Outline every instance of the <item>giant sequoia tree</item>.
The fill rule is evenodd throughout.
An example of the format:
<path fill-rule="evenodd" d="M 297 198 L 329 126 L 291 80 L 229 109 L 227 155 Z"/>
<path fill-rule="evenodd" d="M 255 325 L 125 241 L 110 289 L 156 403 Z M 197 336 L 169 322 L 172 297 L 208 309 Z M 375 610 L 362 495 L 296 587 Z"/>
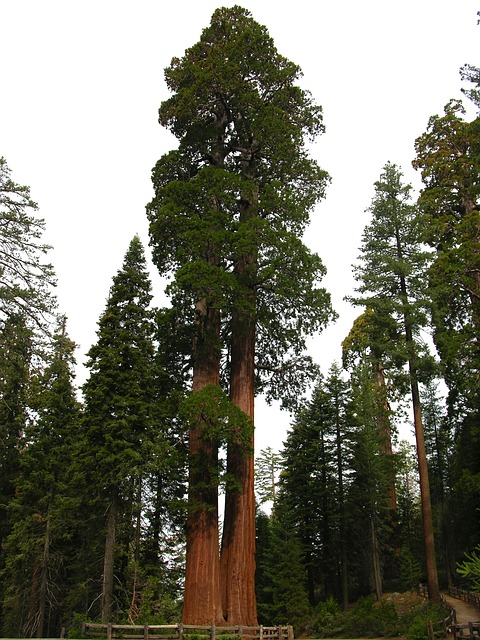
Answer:
<path fill-rule="evenodd" d="M 416 157 L 414 167 L 421 170 L 424 186 L 419 201 L 425 216 L 428 243 L 436 250 L 429 276 L 430 291 L 434 302 L 434 339 L 444 367 L 446 381 L 450 389 L 450 406 L 461 415 L 472 409 L 478 412 L 480 406 L 479 385 L 478 387 L 480 316 L 480 117 L 468 123 L 464 118 L 465 110 L 460 102 L 452 101 L 445 108 L 443 116 L 431 116 L 426 132 L 416 140 Z"/>
<path fill-rule="evenodd" d="M 256 624 L 254 584 L 255 513 L 253 475 L 253 432 L 245 428 L 253 423 L 255 382 L 272 397 L 279 397 L 287 387 L 288 373 L 300 368 L 302 373 L 290 378 L 290 393 L 285 393 L 286 402 L 296 396 L 313 368 L 304 354 L 305 336 L 320 329 L 332 315 L 328 294 L 316 284 L 325 272 L 320 259 L 300 241 L 312 208 L 324 192 L 326 175 L 306 153 L 305 138 L 314 138 L 323 131 L 321 110 L 297 83 L 301 69 L 279 54 L 265 28 L 257 24 L 246 10 L 238 7 L 217 9 L 199 41 L 180 58 L 173 59 L 165 78 L 173 95 L 160 106 L 160 121 L 179 138 L 179 148 L 161 158 L 152 173 L 156 196 L 148 208 L 154 259 L 161 273 L 174 275 L 171 287 L 176 304 L 182 304 L 195 326 L 192 391 L 197 394 L 209 393 L 210 401 L 221 396 L 210 391 L 220 384 L 221 353 L 227 354 L 225 383 L 232 404 L 240 409 L 243 418 L 234 419 L 226 435 L 228 478 L 221 563 L 218 558 L 217 519 L 217 458 L 218 434 L 212 438 L 212 415 L 198 411 L 190 429 L 190 481 L 184 621 L 197 623 L 226 620 L 232 624 Z"/>

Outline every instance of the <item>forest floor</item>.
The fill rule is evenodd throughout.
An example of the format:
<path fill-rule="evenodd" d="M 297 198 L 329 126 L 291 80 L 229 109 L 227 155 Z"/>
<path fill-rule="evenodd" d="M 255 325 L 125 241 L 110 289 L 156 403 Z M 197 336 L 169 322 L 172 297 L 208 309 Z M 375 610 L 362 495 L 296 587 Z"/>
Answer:
<path fill-rule="evenodd" d="M 398 614 L 408 613 L 426 600 L 424 598 L 414 591 L 409 591 L 407 592 L 402 592 L 384 593 L 382 599 L 393 603 Z"/>

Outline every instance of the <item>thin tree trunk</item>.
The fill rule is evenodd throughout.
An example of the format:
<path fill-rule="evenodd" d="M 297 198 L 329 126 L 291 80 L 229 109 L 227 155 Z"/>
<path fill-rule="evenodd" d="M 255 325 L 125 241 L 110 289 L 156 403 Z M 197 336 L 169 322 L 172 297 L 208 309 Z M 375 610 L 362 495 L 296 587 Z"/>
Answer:
<path fill-rule="evenodd" d="M 43 552 L 38 600 L 38 608 L 37 623 L 36 638 L 42 638 L 45 618 L 48 572 L 48 570 L 50 548 L 51 528 L 51 523 L 50 506 L 49 508 L 46 523 L 46 528 Z"/>
<path fill-rule="evenodd" d="M 132 589 L 132 594 L 128 617 L 130 624 L 135 624 L 138 617 L 139 611 L 137 604 L 137 591 L 136 591 L 140 558 L 141 528 L 142 504 L 142 478 L 137 478 L 136 502 L 135 500 L 132 516 L 132 521 L 135 520 L 135 531 L 133 549 L 133 557 L 134 571 Z"/>
<path fill-rule="evenodd" d="M 422 414 L 415 359 L 415 347 L 413 335 L 411 315 L 408 309 L 408 291 L 405 276 L 401 275 L 400 280 L 400 292 L 403 305 L 403 312 L 406 348 L 408 356 L 408 362 L 412 401 L 420 486 L 422 518 L 429 599 L 440 602 L 440 596 L 435 551 L 432 512 L 427 460 L 426 455 Z M 403 259 L 403 253 L 398 229 L 396 233 L 397 253 L 399 259 Z"/>
<path fill-rule="evenodd" d="M 336 586 L 330 578 L 331 570 L 331 559 L 330 555 L 331 545 L 331 529 L 330 520 L 331 508 L 329 502 L 329 496 L 327 490 L 327 467 L 324 428 L 322 423 L 319 431 L 321 463 L 322 489 L 322 504 L 321 511 L 322 517 L 321 521 L 322 541 L 322 553 L 321 557 L 322 565 L 322 576 L 324 587 L 324 598 L 325 600 L 334 594 L 337 596 L 335 586 Z M 312 605 L 314 601 L 314 593 L 312 589 Z"/>
<path fill-rule="evenodd" d="M 103 582 L 102 593 L 101 618 L 102 623 L 107 623 L 111 622 L 112 614 L 114 571 L 115 544 L 116 536 L 117 514 L 117 497 L 115 491 L 107 510 L 106 533 L 106 537 L 104 555 Z"/>
<path fill-rule="evenodd" d="M 374 587 L 377 601 L 380 601 L 382 597 L 382 586 L 381 565 L 378 538 L 375 523 L 375 516 L 372 505 L 372 512 L 370 520 L 371 524 L 371 541 L 372 555 L 373 577 Z"/>
<path fill-rule="evenodd" d="M 346 516 L 344 490 L 343 473 L 343 466 L 342 443 L 339 415 L 338 396 L 335 397 L 336 411 L 336 441 L 337 467 L 339 499 L 340 535 L 341 580 L 342 598 L 342 606 L 345 611 L 348 607 L 349 598 L 348 587 L 348 577 L 346 529 Z"/>
<path fill-rule="evenodd" d="M 186 569 L 184 595 L 184 606 L 182 620 L 184 624 L 213 625 L 220 626 L 225 623 L 222 610 L 220 586 L 220 571 L 218 517 L 218 452 L 217 443 L 206 439 L 204 431 L 205 425 L 199 417 L 197 423 L 189 432 L 189 509 L 187 519 Z M 220 316 L 219 311 L 208 307 L 206 300 L 201 300 L 197 305 L 198 328 L 193 375 L 192 393 L 200 392 L 206 385 L 219 385 L 219 342 Z"/>
<path fill-rule="evenodd" d="M 431 600 L 440 601 L 440 597 L 435 552 L 433 524 L 427 461 L 425 447 L 421 408 L 420 397 L 416 375 L 411 362 L 409 362 L 412 397 L 417 454 L 420 483 L 421 503 L 422 517 L 427 575 L 427 581 L 429 597 Z"/>

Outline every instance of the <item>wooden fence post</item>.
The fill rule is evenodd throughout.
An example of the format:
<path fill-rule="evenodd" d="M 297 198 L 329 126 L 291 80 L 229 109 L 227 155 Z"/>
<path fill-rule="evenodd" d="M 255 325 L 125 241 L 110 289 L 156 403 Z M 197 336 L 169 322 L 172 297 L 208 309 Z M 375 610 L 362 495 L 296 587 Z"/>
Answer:
<path fill-rule="evenodd" d="M 112 636 L 112 625 L 110 622 L 107 626 L 107 640 L 111 640 Z"/>

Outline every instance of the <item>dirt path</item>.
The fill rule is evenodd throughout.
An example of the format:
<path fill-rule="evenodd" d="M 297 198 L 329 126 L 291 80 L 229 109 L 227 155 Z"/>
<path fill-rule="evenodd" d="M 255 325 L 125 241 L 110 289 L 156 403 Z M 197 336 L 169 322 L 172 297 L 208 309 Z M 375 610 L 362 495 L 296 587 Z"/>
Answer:
<path fill-rule="evenodd" d="M 480 611 L 477 607 L 458 598 L 454 598 L 446 593 L 441 593 L 450 607 L 456 610 L 456 620 L 459 625 L 471 621 L 480 621 Z"/>

